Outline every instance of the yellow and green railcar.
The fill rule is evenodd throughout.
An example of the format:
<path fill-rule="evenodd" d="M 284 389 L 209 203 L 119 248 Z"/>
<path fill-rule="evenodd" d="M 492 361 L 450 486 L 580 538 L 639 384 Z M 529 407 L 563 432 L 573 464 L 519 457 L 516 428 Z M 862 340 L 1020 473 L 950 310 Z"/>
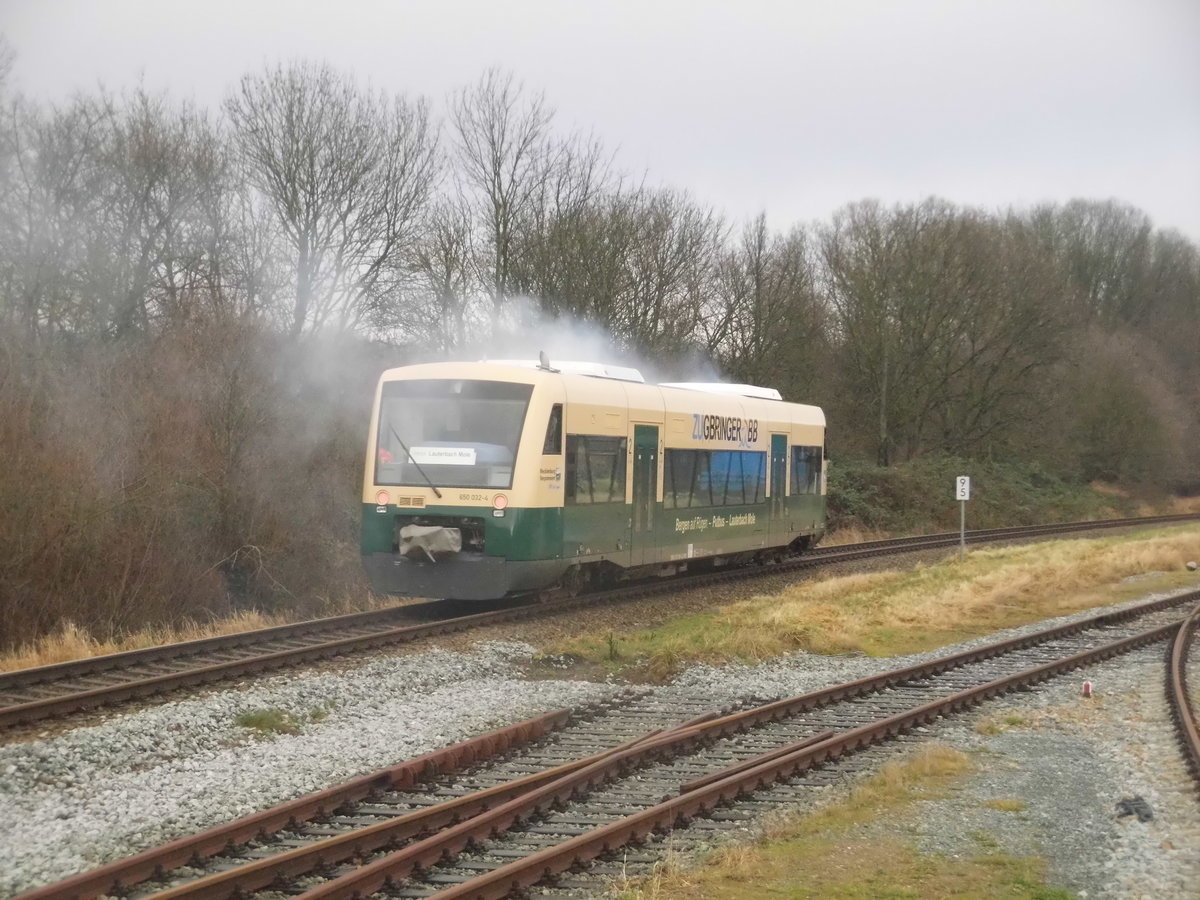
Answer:
<path fill-rule="evenodd" d="M 596 364 L 432 363 L 389 370 L 381 376 L 373 411 L 364 478 L 362 550 L 365 568 L 376 591 L 387 594 L 481 600 L 558 588 L 573 592 L 588 584 L 773 558 L 811 546 L 825 531 L 824 414 L 818 407 L 785 402 L 771 389 L 725 384 L 645 384 L 635 371 Z"/>

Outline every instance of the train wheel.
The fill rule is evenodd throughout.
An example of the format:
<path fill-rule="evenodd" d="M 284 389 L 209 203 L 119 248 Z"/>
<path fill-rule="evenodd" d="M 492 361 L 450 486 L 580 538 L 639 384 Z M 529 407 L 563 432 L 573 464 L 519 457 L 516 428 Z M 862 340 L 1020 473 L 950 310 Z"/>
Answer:
<path fill-rule="evenodd" d="M 569 597 L 575 597 L 587 586 L 588 580 L 587 574 L 582 566 L 575 565 L 571 567 L 564 575 L 561 582 L 561 589 L 564 594 Z"/>

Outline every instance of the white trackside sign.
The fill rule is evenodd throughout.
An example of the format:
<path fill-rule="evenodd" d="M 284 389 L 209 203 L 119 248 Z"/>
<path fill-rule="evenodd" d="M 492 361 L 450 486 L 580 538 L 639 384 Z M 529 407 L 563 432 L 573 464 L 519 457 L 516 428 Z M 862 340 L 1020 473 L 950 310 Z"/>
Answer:
<path fill-rule="evenodd" d="M 970 476 L 957 476 L 955 480 L 955 499 L 960 502 L 960 554 L 964 556 L 966 551 L 965 530 L 966 502 L 970 500 Z"/>

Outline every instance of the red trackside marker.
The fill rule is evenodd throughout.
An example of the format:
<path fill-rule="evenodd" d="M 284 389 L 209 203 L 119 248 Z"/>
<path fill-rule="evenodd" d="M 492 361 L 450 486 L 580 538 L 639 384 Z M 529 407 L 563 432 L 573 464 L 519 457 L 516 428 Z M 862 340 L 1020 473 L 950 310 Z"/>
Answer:
<path fill-rule="evenodd" d="M 1092 695 L 1092 683 L 1089 681 L 1085 681 L 1083 684 L 1083 689 L 1082 693 L 1085 698 L 1090 698 Z"/>

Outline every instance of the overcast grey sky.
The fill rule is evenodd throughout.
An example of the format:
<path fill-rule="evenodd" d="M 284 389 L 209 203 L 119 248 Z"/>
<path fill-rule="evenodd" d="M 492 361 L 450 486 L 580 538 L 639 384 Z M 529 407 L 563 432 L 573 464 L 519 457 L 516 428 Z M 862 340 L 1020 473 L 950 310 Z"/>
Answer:
<path fill-rule="evenodd" d="M 937 194 L 955 202 L 994 207 L 1082 197 L 1123 199 L 1200 241 L 1200 0 L 998 0 L 994 2 L 872 0 L 571 2 L 558 0 L 280 2 L 276 0 L 0 0 L 0 26 L 17 54 L 13 79 L 24 92 L 54 101 L 101 83 L 116 91 L 139 81 L 214 107 L 237 77 L 266 63 L 298 57 L 323 58 L 383 87 L 440 100 L 493 64 L 512 70 L 528 87 L 544 91 L 563 126 L 593 130 L 616 153 L 620 167 L 688 190 L 738 219 L 766 209 L 773 225 L 824 217 L 845 202 L 873 196 L 891 204 Z"/>

